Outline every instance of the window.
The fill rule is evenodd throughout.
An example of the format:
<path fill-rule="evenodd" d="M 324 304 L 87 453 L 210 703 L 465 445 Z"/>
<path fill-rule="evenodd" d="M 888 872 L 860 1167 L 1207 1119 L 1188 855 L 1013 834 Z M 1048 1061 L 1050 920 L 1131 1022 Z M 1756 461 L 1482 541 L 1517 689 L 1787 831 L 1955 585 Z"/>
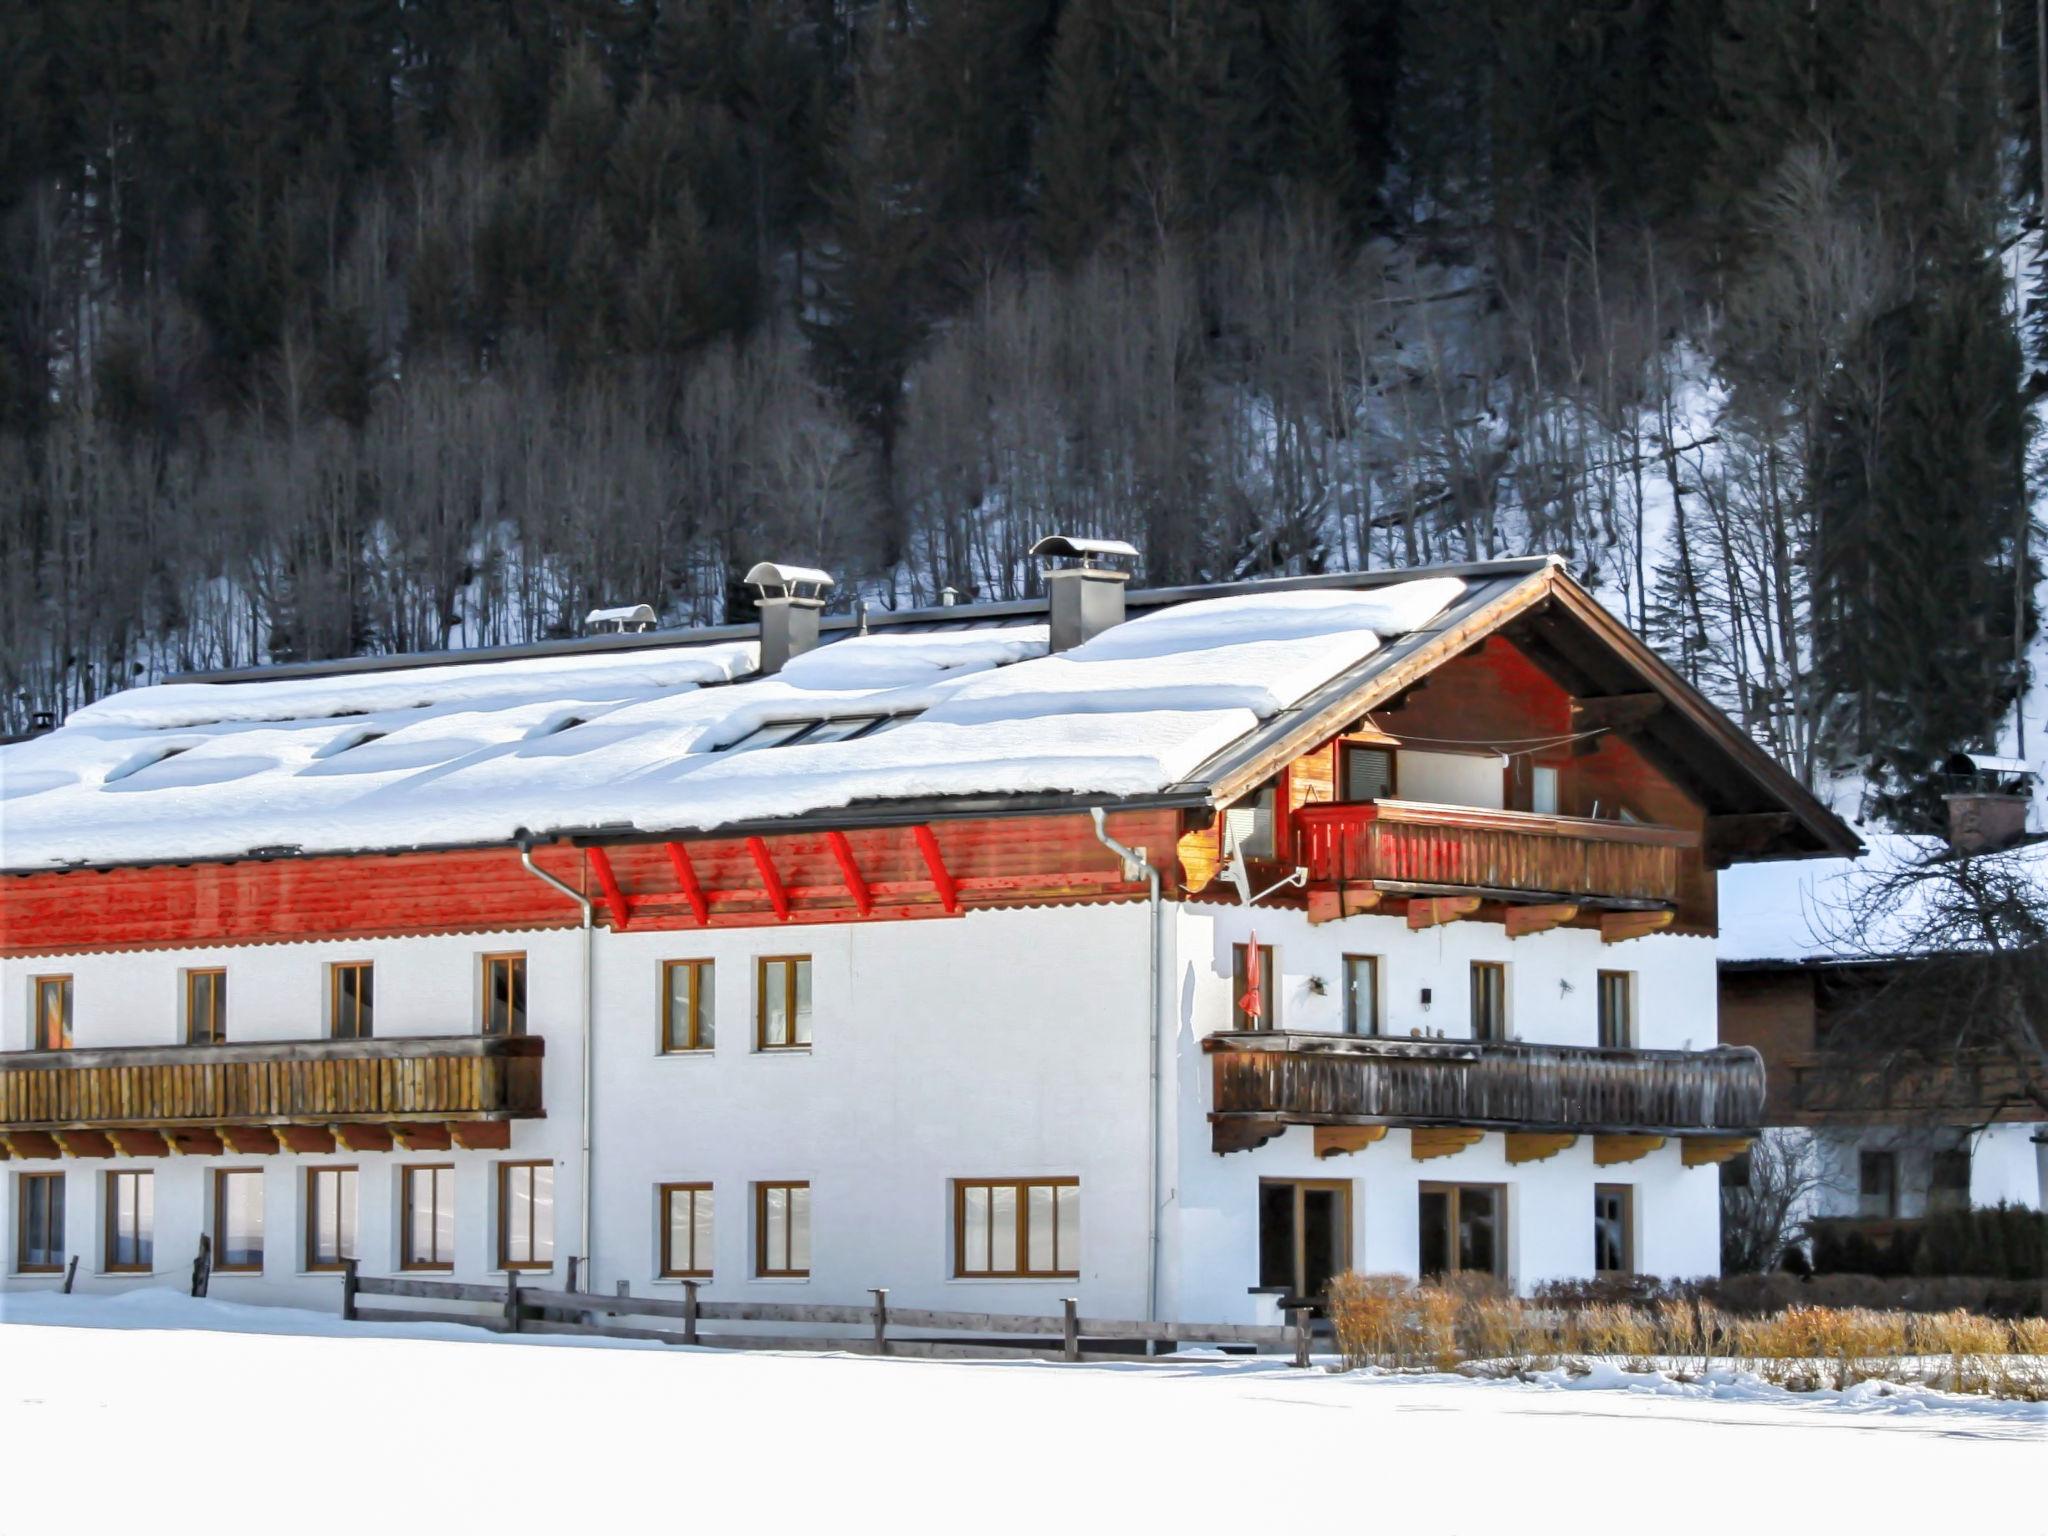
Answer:
<path fill-rule="evenodd" d="M 1749 1189 L 1751 1172 L 1751 1158 L 1749 1150 L 1744 1150 L 1721 1164 L 1720 1186 L 1724 1191 Z"/>
<path fill-rule="evenodd" d="M 226 1042 L 226 970 L 216 969 L 188 970 L 185 974 L 186 1043 L 197 1045 L 219 1044 Z"/>
<path fill-rule="evenodd" d="M 1626 1049 L 1635 1046 L 1633 1015 L 1634 973 L 1602 970 L 1597 973 L 1597 1012 L 1598 1044 L 1604 1048 Z"/>
<path fill-rule="evenodd" d="M 408 1166 L 401 1169 L 401 1268 L 408 1270 L 448 1270 L 453 1269 L 455 1169 L 449 1165 Z"/>
<path fill-rule="evenodd" d="M 1381 1033 L 1380 964 L 1379 957 L 1348 955 L 1343 959 L 1345 992 L 1344 1005 L 1344 1030 L 1348 1034 L 1370 1036 Z"/>
<path fill-rule="evenodd" d="M 367 962 L 334 963 L 330 968 L 330 1016 L 332 1037 L 338 1039 L 367 1039 L 372 1037 L 374 1002 L 372 963 Z"/>
<path fill-rule="evenodd" d="M 105 1268 L 108 1272 L 145 1273 L 153 1269 L 153 1175 L 145 1171 L 112 1171 L 106 1174 Z"/>
<path fill-rule="evenodd" d="M 981 1278 L 1035 1277 L 1078 1278 L 1079 1206 L 1078 1178 L 1012 1181 L 957 1180 L 954 1185 L 955 1276 Z"/>
<path fill-rule="evenodd" d="M 1540 814 L 1555 815 L 1559 813 L 1560 803 L 1560 783 L 1559 768 L 1539 765 L 1532 767 L 1530 811 Z"/>
<path fill-rule="evenodd" d="M 1624 1275 L 1634 1273 L 1633 1196 L 1632 1186 L 1601 1184 L 1594 1188 L 1594 1235 L 1595 1269 L 1601 1275 Z"/>
<path fill-rule="evenodd" d="M 63 1173 L 20 1174 L 17 1184 L 18 1219 L 16 1269 L 20 1273 L 60 1273 L 66 1261 L 65 1186 Z"/>
<path fill-rule="evenodd" d="M 482 1033 L 488 1036 L 524 1036 L 527 1032 L 526 956 L 522 953 L 487 955 L 483 957 L 483 1008 Z"/>
<path fill-rule="evenodd" d="M 554 1215 L 552 1193 L 553 1166 L 549 1161 L 499 1164 L 499 1269 L 550 1269 L 553 1264 L 553 1237 Z"/>
<path fill-rule="evenodd" d="M 1859 1215 L 1866 1217 L 1888 1218 L 1897 1216 L 1897 1159 L 1895 1151 L 1866 1151 L 1859 1154 Z"/>
<path fill-rule="evenodd" d="M 1505 1257 L 1501 1226 L 1505 1190 L 1499 1186 L 1424 1183 L 1419 1191 L 1420 1269 L 1424 1277 L 1452 1273 L 1469 1272 L 1505 1275 Z"/>
<path fill-rule="evenodd" d="M 1507 1037 L 1505 965 L 1497 962 L 1472 962 L 1471 967 L 1471 1034 L 1473 1039 L 1483 1041 L 1502 1041 Z"/>
<path fill-rule="evenodd" d="M 758 962 L 757 989 L 757 1049 L 764 1050 L 807 1048 L 812 1043 L 812 988 L 810 957 L 765 957 Z"/>
<path fill-rule="evenodd" d="M 1332 1278 L 1350 1268 L 1351 1182 L 1262 1180 L 1259 1187 L 1260 1285 L 1312 1300 L 1322 1296 Z"/>
<path fill-rule="evenodd" d="M 1394 796 L 1396 788 L 1396 761 L 1394 752 L 1386 748 L 1347 744 L 1342 747 L 1341 780 L 1341 796 L 1347 802 L 1368 802 Z"/>
<path fill-rule="evenodd" d="M 1248 944 L 1232 945 L 1232 1030 L 1257 1031 L 1277 1028 L 1277 981 L 1274 946 L 1258 945 L 1258 966 L 1256 976 L 1249 969 L 1250 957 Z"/>
<path fill-rule="evenodd" d="M 713 1050 L 715 1040 L 714 966 L 710 960 L 665 961 L 662 966 L 663 1025 L 661 1050 L 666 1053 Z"/>
<path fill-rule="evenodd" d="M 223 1272 L 260 1272 L 263 1267 L 263 1175 L 259 1169 L 216 1169 L 213 1178 L 213 1269 Z"/>
<path fill-rule="evenodd" d="M 662 1227 L 660 1274 L 666 1278 L 709 1278 L 713 1270 L 713 1190 L 711 1184 L 662 1184 L 658 1190 Z"/>
<path fill-rule="evenodd" d="M 352 1167 L 335 1168 L 307 1169 L 306 1234 L 307 1246 L 306 1267 L 310 1272 L 340 1270 L 344 1260 L 357 1256 L 357 1170 Z"/>
<path fill-rule="evenodd" d="M 1931 1158 L 1927 1207 L 1930 1212 L 1964 1211 L 1970 1209 L 1971 1153 L 1967 1147 L 1935 1151 Z"/>
<path fill-rule="evenodd" d="M 809 1277 L 810 1270 L 810 1184 L 806 1181 L 755 1184 L 756 1274 L 762 1277 Z"/>
<path fill-rule="evenodd" d="M 34 994 L 35 1034 L 32 1048 L 40 1050 L 70 1049 L 72 1042 L 72 978 L 66 975 L 37 977 L 33 984 Z"/>

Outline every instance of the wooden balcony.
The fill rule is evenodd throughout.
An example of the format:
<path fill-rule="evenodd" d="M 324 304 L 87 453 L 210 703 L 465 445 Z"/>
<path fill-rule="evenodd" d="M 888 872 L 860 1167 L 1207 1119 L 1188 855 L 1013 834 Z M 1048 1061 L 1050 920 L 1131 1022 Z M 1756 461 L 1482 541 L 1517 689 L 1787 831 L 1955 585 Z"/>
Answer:
<path fill-rule="evenodd" d="M 1796 1119 L 1813 1124 L 1839 1118 L 1883 1121 L 1930 1117 L 1960 1123 L 2040 1118 L 2040 1105 L 2048 1100 L 2048 1085 L 2009 1054 L 1988 1050 L 1959 1050 L 1930 1058 L 1902 1053 L 1895 1056 L 1818 1055 L 1789 1063 L 1790 1108 Z"/>
<path fill-rule="evenodd" d="M 1761 1123 L 1765 1085 L 1763 1058 L 1749 1047 L 1721 1047 L 1704 1051 L 1654 1051 L 1537 1044 L 1382 1038 L 1272 1031 L 1215 1033 L 1203 1041 L 1213 1060 L 1213 1146 L 1218 1153 L 1250 1148 L 1294 1125 L 1352 1129 L 1397 1126 L 1477 1137 L 1490 1130 L 1510 1133 L 1509 1160 L 1518 1161 L 1516 1136 L 1537 1138 L 1522 1149 L 1547 1156 L 1581 1133 L 1596 1136 L 1596 1162 L 1628 1161 L 1672 1136 L 1685 1137 L 1688 1164 L 1717 1161 L 1738 1151 Z M 1347 1150 L 1342 1136 L 1318 1134 L 1317 1149 Z"/>
<path fill-rule="evenodd" d="M 1585 900 L 1640 907 L 1673 906 L 1680 896 L 1681 854 L 1700 845 L 1698 834 L 1680 829 L 1617 821 L 1387 800 L 1370 803 L 1309 805 L 1296 811 L 1297 861 L 1308 869 L 1311 887 L 1361 887 L 1396 894 L 1466 892 L 1514 901 Z"/>
<path fill-rule="evenodd" d="M 0 1055 L 0 1150 L 21 1157 L 303 1152 L 509 1146 L 511 1120 L 542 1117 L 543 1039 L 461 1036 L 42 1051 Z"/>

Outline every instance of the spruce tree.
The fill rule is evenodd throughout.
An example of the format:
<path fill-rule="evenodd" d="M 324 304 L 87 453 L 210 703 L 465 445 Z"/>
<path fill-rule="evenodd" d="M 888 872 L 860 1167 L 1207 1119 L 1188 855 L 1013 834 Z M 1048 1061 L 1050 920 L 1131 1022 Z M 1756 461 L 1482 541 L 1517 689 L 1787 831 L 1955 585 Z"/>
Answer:
<path fill-rule="evenodd" d="M 1050 60 L 1042 121 L 1035 148 L 1037 239 L 1057 268 L 1069 269 L 1099 241 L 1110 226 L 1117 209 L 1125 148 L 1124 115 L 1126 87 L 1120 60 L 1120 37 L 1115 18 L 1116 0 L 1068 0 L 1062 10 Z"/>

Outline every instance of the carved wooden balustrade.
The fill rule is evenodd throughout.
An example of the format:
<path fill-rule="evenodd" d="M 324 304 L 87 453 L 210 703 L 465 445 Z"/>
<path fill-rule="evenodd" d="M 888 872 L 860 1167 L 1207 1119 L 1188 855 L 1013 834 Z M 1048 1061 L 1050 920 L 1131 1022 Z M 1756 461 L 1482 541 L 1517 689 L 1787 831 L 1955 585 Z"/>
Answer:
<path fill-rule="evenodd" d="M 542 1038 L 458 1036 L 36 1051 L 0 1055 L 0 1147 L 15 1156 L 302 1151 L 508 1145 L 511 1120 L 542 1117 Z"/>
<path fill-rule="evenodd" d="M 1364 883 L 1390 890 L 1456 888 L 1520 894 L 1609 898 L 1638 903 L 1675 903 L 1679 896 L 1681 853 L 1700 844 L 1697 833 L 1629 822 L 1383 800 L 1371 803 L 1310 805 L 1295 812 L 1299 862 L 1308 868 L 1311 884 Z"/>
<path fill-rule="evenodd" d="M 1472 1130 L 1648 1138 L 1683 1136 L 1730 1143 L 1754 1135 L 1763 1113 L 1765 1077 L 1762 1057 L 1748 1046 L 1689 1051 L 1618 1049 L 1541 1044 L 1403 1039 L 1272 1031 L 1219 1033 L 1205 1038 L 1204 1049 L 1212 1055 L 1214 1146 L 1218 1152 L 1253 1146 L 1291 1125 L 1446 1127 Z"/>

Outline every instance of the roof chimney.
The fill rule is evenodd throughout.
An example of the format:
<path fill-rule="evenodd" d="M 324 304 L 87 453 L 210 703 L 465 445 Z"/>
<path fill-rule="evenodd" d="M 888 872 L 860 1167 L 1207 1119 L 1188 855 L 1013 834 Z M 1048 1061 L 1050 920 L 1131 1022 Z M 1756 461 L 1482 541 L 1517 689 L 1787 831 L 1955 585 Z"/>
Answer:
<path fill-rule="evenodd" d="M 767 676 L 779 672 L 790 659 L 814 648 L 818 640 L 820 614 L 824 606 L 824 591 L 835 585 L 834 579 L 824 571 L 763 561 L 752 568 L 743 579 L 756 590 L 761 625 L 758 676 Z"/>
<path fill-rule="evenodd" d="M 1030 553 L 1043 559 L 1042 575 L 1049 598 L 1051 638 L 1050 649 L 1054 654 L 1070 650 L 1124 620 L 1124 589 L 1139 552 L 1127 542 L 1050 535 L 1036 542 Z"/>
<path fill-rule="evenodd" d="M 2025 761 L 1979 753 L 1956 753 L 1943 764 L 1949 790 L 1944 795 L 1948 813 L 1948 840 L 1953 850 L 1964 855 L 1996 851 L 2012 846 L 2026 836 L 2026 819 L 2037 775 Z"/>

